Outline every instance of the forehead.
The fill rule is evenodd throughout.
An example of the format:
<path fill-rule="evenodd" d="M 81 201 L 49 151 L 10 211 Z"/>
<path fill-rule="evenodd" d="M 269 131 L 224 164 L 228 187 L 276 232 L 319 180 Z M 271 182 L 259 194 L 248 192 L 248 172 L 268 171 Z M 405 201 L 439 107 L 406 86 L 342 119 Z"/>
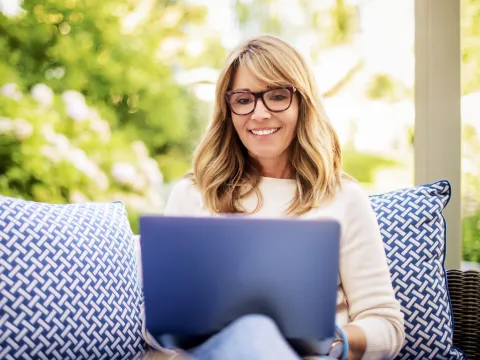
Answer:
<path fill-rule="evenodd" d="M 249 69 L 242 65 L 240 65 L 233 74 L 231 90 L 247 89 L 254 92 L 257 91 L 261 91 L 265 90 L 269 87 L 268 84 L 262 81 L 255 76 Z"/>

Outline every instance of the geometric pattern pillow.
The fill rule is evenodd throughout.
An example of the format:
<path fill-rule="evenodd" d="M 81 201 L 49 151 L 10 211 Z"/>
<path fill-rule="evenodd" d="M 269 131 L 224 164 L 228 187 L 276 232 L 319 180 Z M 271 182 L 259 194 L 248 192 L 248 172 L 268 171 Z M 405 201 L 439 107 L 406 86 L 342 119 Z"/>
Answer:
<path fill-rule="evenodd" d="M 136 261 L 130 228 L 125 209 L 122 203 L 91 203 L 64 205 L 54 205 L 27 201 L 0 196 L 0 359 L 59 359 L 63 360 L 98 359 L 139 359 L 145 352 L 145 344 L 141 336 L 140 304 L 142 299 L 137 277 Z"/>
<path fill-rule="evenodd" d="M 446 242 L 446 227 L 443 211 L 451 196 L 451 188 L 448 180 L 395 191 L 370 197 L 371 204 L 375 212 L 382 236 L 387 257 L 394 289 L 404 315 L 406 338 L 404 346 L 396 359 L 467 359 L 462 351 L 453 346 L 453 318 L 444 265 Z"/>

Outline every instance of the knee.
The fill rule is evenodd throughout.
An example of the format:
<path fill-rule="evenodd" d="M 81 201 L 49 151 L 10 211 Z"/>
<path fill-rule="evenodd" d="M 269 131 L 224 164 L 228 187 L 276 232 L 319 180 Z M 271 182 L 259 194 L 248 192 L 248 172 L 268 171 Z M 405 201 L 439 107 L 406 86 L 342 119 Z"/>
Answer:
<path fill-rule="evenodd" d="M 232 339 L 234 338 L 236 343 L 257 352 L 263 353 L 265 351 L 270 354 L 271 350 L 275 353 L 281 354 L 294 353 L 288 347 L 282 334 L 279 328 L 273 319 L 267 316 L 258 314 L 251 314 L 240 317 L 227 327 L 227 332 Z M 273 358 L 277 359 L 290 357 L 281 357 L 271 355 L 273 356 L 265 356 L 261 358 Z"/>
<path fill-rule="evenodd" d="M 259 314 L 249 314 L 240 317 L 233 322 L 230 326 L 231 330 L 236 330 L 241 329 L 245 331 L 251 331 L 256 333 L 261 332 L 275 332 L 279 331 L 277 326 L 274 320 L 269 317 L 265 315 Z"/>

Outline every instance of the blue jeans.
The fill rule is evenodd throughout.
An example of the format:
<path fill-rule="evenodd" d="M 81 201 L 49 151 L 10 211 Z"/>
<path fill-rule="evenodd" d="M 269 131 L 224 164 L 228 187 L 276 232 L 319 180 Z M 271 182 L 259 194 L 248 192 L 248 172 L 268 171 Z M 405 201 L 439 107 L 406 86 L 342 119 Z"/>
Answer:
<path fill-rule="evenodd" d="M 190 350 L 189 353 L 193 360 L 271 360 L 299 360 L 301 359 L 290 346 L 284 338 L 273 320 L 265 316 L 259 315 L 247 315 L 240 318 L 196 348 Z M 330 359 L 327 357 L 319 357 L 315 359 Z"/>

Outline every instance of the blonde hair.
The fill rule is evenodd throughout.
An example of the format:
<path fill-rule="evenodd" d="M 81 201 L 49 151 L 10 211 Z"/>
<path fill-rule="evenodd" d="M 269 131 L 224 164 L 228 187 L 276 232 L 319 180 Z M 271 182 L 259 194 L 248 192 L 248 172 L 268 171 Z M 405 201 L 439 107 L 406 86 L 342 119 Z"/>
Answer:
<path fill-rule="evenodd" d="M 188 175 L 199 188 L 207 208 L 214 213 L 245 213 L 240 201 L 255 191 L 259 201 L 254 212 L 261 208 L 263 199 L 258 187 L 261 180 L 261 175 L 255 163 L 249 158 L 246 150 L 235 131 L 225 97 L 225 92 L 230 89 L 236 69 L 241 66 L 247 69 L 261 81 L 271 86 L 294 86 L 297 90 L 299 102 L 299 110 L 296 135 L 291 145 L 292 175 L 297 185 L 296 192 L 288 210 L 288 214 L 300 215 L 319 205 L 321 201 L 332 196 L 340 185 L 341 177 L 341 151 L 338 138 L 323 109 L 314 79 L 304 59 L 294 48 L 279 38 L 267 34 L 250 39 L 231 52 L 217 82 L 215 107 L 213 119 L 194 153 L 193 172 Z"/>

